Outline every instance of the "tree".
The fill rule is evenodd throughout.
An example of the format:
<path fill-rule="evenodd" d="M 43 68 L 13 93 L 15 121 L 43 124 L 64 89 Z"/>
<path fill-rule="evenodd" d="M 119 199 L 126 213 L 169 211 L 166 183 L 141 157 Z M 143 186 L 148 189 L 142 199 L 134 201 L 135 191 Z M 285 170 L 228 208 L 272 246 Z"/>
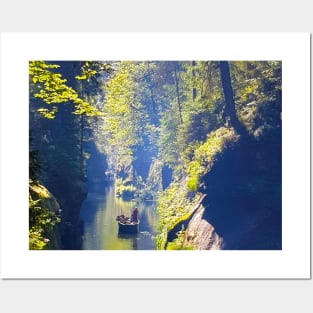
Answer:
<path fill-rule="evenodd" d="M 183 123 L 182 114 L 182 107 L 180 97 L 179 83 L 178 79 L 177 68 L 177 64 L 178 63 L 174 62 L 174 69 L 175 85 L 176 89 L 177 101 L 179 113 L 180 122 L 181 124 Z"/>
<path fill-rule="evenodd" d="M 230 124 L 235 130 L 238 134 L 243 135 L 247 135 L 247 132 L 245 128 L 240 122 L 237 117 L 234 99 L 230 73 L 228 61 L 220 61 L 219 65 L 220 69 L 221 76 L 221 80 L 223 91 L 225 102 L 225 113 L 226 115 L 229 119 Z"/>
<path fill-rule="evenodd" d="M 30 178 L 40 181 L 56 198 L 62 208 L 62 225 L 59 230 L 63 233 L 60 237 L 65 238 L 64 233 L 71 231 L 66 222 L 70 222 L 71 225 L 77 226 L 79 222 L 79 208 L 87 193 L 87 183 L 85 171 L 85 155 L 84 151 L 85 131 L 90 119 L 98 117 L 101 113 L 92 99 L 96 90 L 95 86 L 101 83 L 102 72 L 108 71 L 109 67 L 101 62 L 75 61 L 58 61 L 54 62 L 36 61 L 29 61 L 29 106 L 30 110 L 29 119 L 33 139 L 30 149 Z M 30 212 L 38 207 L 30 204 Z M 38 220 L 34 220 L 34 224 L 38 224 Z M 61 239 L 66 248 L 65 240 Z M 40 176 L 37 170 L 41 169 Z M 40 156 L 40 164 L 38 161 Z"/>
<path fill-rule="evenodd" d="M 60 66 L 56 64 L 48 64 L 43 61 L 29 61 L 29 68 L 30 86 L 31 96 L 41 99 L 48 106 L 40 108 L 36 110 L 45 117 L 52 119 L 54 118 L 57 111 L 57 107 L 55 104 L 65 103 L 71 101 L 75 104 L 75 109 L 74 114 L 85 114 L 88 116 L 99 115 L 99 111 L 94 108 L 87 102 L 80 98 L 76 91 L 71 87 L 66 84 L 67 80 L 63 78 L 61 74 L 55 72 Z M 87 75 L 83 75 L 84 78 Z"/>

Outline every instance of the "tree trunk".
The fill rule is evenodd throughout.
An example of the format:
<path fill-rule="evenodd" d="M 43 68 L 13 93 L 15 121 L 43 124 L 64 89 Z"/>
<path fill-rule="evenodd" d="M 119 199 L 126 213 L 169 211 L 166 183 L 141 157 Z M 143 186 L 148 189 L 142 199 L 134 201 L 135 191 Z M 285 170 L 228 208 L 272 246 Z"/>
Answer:
<path fill-rule="evenodd" d="M 225 102 L 225 113 L 226 117 L 228 117 L 231 125 L 235 130 L 238 134 L 244 135 L 248 133 L 247 132 L 245 128 L 238 119 L 236 112 L 232 86 L 230 73 L 228 61 L 220 61 L 219 64 L 220 71 L 221 75 L 221 79 L 223 91 Z"/>
<path fill-rule="evenodd" d="M 83 174 L 84 170 L 84 154 L 83 156 L 84 149 L 83 145 L 84 139 L 84 114 L 81 115 L 80 132 L 80 161 L 81 171 Z"/>
<path fill-rule="evenodd" d="M 80 166 L 81 174 L 85 173 L 84 172 L 84 159 L 83 150 L 84 132 L 84 114 L 81 114 L 80 125 Z M 83 81 L 81 81 L 81 96 L 83 100 L 84 98 L 84 88 Z"/>
<path fill-rule="evenodd" d="M 175 82 L 177 98 L 179 112 L 180 122 L 183 123 L 181 108 L 181 102 L 180 100 L 179 85 L 177 72 L 176 65 L 174 62 L 174 70 Z"/>
<path fill-rule="evenodd" d="M 197 92 L 195 84 L 195 71 L 194 67 L 196 66 L 196 61 L 192 61 L 192 65 L 193 69 L 192 70 L 193 84 L 193 88 L 192 92 L 193 100 L 195 100 L 197 95 Z"/>
<path fill-rule="evenodd" d="M 150 86 L 149 90 L 150 90 L 151 97 L 151 101 L 153 114 L 152 121 L 154 125 L 159 126 L 159 121 L 157 117 L 157 107 L 154 94 L 154 89 L 153 91 L 154 86 L 152 76 L 153 74 L 150 68 L 150 62 L 147 62 L 148 71 L 149 79 L 148 77 L 148 82 Z"/>

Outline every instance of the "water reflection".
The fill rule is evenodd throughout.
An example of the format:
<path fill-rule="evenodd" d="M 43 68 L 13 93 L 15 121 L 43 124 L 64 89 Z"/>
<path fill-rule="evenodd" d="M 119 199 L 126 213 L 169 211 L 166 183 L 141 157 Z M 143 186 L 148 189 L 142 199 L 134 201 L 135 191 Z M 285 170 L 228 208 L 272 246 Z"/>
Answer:
<path fill-rule="evenodd" d="M 124 240 L 128 241 L 132 243 L 132 250 L 138 250 L 138 234 L 129 234 L 118 232 L 118 237 L 120 240 Z"/>
<path fill-rule="evenodd" d="M 125 201 L 120 198 L 116 198 L 114 194 L 114 188 L 111 184 L 110 186 L 94 186 L 90 190 L 88 195 L 81 208 L 81 218 L 84 228 L 82 250 L 155 250 L 155 230 L 156 220 L 155 203 L 151 202 L 133 201 Z M 139 216 L 140 222 L 139 229 L 139 233 L 135 234 L 118 234 L 118 225 L 116 221 L 116 216 L 123 214 L 130 217 L 132 210 L 136 205 L 139 209 Z"/>

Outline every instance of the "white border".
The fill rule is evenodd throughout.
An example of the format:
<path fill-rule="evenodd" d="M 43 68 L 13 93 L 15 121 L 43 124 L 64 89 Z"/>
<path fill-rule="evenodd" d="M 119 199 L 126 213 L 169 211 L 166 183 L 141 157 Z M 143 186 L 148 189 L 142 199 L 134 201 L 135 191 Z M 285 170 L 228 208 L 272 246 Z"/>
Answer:
<path fill-rule="evenodd" d="M 310 34 L 306 33 L 1 33 L 1 277 L 7 278 L 134 278 L 251 279 L 259 278 L 290 279 L 310 279 L 310 103 Z M 54 60 L 191 60 L 283 60 L 283 251 L 28 251 L 28 244 L 28 108 L 28 63 L 31 59 Z"/>

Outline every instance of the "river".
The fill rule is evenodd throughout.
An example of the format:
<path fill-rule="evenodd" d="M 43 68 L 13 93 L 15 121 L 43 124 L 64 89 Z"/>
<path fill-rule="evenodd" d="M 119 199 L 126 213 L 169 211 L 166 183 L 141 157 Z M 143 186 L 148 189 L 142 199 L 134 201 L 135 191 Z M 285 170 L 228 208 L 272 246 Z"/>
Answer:
<path fill-rule="evenodd" d="M 154 202 L 149 201 L 125 201 L 120 198 L 115 197 L 114 189 L 114 185 L 93 185 L 89 190 L 88 196 L 82 204 L 80 217 L 83 225 L 82 250 L 156 250 L 156 244 L 155 239 L 156 233 L 155 229 L 156 225 L 156 207 Z M 137 234 L 126 234 L 122 236 L 118 232 L 118 225 L 116 221 L 117 215 L 123 214 L 129 217 L 134 207 L 138 207 L 140 220 L 139 231 Z"/>

